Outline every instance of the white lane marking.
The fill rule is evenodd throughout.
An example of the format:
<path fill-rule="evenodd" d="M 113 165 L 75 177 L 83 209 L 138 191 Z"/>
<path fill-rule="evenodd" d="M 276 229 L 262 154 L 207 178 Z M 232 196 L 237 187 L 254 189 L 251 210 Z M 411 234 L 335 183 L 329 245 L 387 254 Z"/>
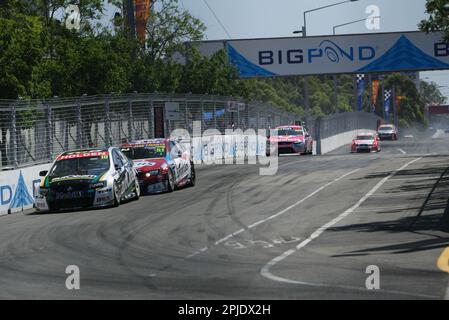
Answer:
<path fill-rule="evenodd" d="M 448 285 L 445 295 L 444 300 L 449 300 L 449 283 L 448 281 Z"/>
<path fill-rule="evenodd" d="M 406 154 L 406 152 L 402 149 L 400 148 L 396 149 L 402 153 L 402 154 Z"/>
<path fill-rule="evenodd" d="M 390 175 L 384 178 L 380 181 L 366 194 L 354 205 L 332 220 L 319 228 L 314 232 L 305 240 L 300 243 L 293 249 L 288 250 L 279 256 L 274 258 L 265 265 L 263 267 L 260 272 L 262 276 L 274 281 L 289 283 L 306 285 L 315 286 L 330 286 L 325 284 L 316 284 L 293 280 L 288 279 L 273 275 L 270 271 L 271 268 L 288 257 L 289 256 L 303 248 L 313 240 L 317 238 L 325 231 L 329 228 L 336 224 L 356 210 L 362 204 L 384 184 L 392 177 L 398 172 L 404 169 L 413 163 L 423 158 L 417 158 L 407 163 L 398 169 L 390 173 Z"/>
<path fill-rule="evenodd" d="M 440 176 L 423 176 L 419 177 L 415 177 L 401 178 L 396 178 L 392 179 L 392 181 L 396 181 L 407 180 L 405 181 L 412 180 L 417 180 L 436 179 L 440 178 Z"/>
<path fill-rule="evenodd" d="M 347 173 L 331 181 L 320 187 L 302 199 L 282 210 L 281 211 L 266 218 L 253 223 L 245 228 L 242 228 L 220 239 L 213 244 L 218 245 L 243 232 L 247 229 L 251 229 L 263 223 L 267 222 L 284 214 L 295 207 L 307 200 L 331 185 L 362 169 L 358 168 Z M 205 247 L 185 257 L 187 260 L 199 254 L 208 250 L 208 247 Z"/>

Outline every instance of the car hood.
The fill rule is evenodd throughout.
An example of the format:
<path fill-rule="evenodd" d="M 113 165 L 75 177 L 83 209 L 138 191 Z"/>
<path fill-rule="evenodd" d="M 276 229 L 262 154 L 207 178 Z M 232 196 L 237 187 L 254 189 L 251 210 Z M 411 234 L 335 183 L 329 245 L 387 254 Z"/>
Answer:
<path fill-rule="evenodd" d="M 133 160 L 134 166 L 138 171 L 143 172 L 147 172 L 153 170 L 159 169 L 163 164 L 166 164 L 166 160 L 163 158 L 151 158 L 149 159 L 145 159 Z"/>
<path fill-rule="evenodd" d="M 304 137 L 302 136 L 279 136 L 275 137 L 270 137 L 269 140 L 271 142 L 291 142 L 295 143 L 296 142 L 304 142 Z"/>
<path fill-rule="evenodd" d="M 374 142 L 374 140 L 355 140 L 355 144 L 373 144 Z"/>
<path fill-rule="evenodd" d="M 56 177 L 51 177 L 51 176 L 46 178 L 50 186 L 67 185 L 69 185 L 75 183 L 94 183 L 98 182 L 98 181 L 103 174 L 103 173 L 100 175 L 71 175 Z"/>

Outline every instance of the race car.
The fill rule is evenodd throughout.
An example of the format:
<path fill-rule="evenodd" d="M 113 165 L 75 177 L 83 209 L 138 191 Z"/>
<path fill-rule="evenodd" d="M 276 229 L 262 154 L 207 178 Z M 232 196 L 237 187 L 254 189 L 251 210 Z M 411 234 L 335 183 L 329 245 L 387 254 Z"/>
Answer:
<path fill-rule="evenodd" d="M 307 131 L 303 126 L 295 125 L 289 126 L 280 126 L 275 128 L 278 136 L 270 136 L 267 141 L 267 156 L 271 155 L 270 154 L 270 146 L 275 144 L 279 155 L 280 154 L 312 154 L 313 148 L 313 139 Z"/>
<path fill-rule="evenodd" d="M 382 124 L 384 125 L 380 125 L 378 129 L 378 135 L 380 140 L 384 140 L 388 139 L 393 140 L 397 140 L 398 138 L 398 133 L 397 129 L 394 125 L 390 124 Z"/>
<path fill-rule="evenodd" d="M 121 146 L 121 151 L 129 158 L 133 160 L 136 169 L 138 173 L 138 180 L 142 191 L 148 193 L 171 192 L 177 188 L 183 186 L 194 186 L 196 177 L 194 165 L 189 152 L 185 147 L 176 140 L 166 139 L 152 139 L 148 140 L 143 140 L 126 143 Z"/>
<path fill-rule="evenodd" d="M 138 199 L 140 195 L 140 186 L 137 179 L 137 172 L 134 168 L 132 162 L 117 148 L 112 147 L 104 149 L 90 149 L 65 152 L 57 157 L 49 171 L 41 171 L 39 175 L 44 177 L 36 193 L 35 200 L 35 206 L 38 211 L 52 211 L 81 208 L 93 208 L 111 206 L 118 206 L 124 200 Z"/>
<path fill-rule="evenodd" d="M 361 133 L 356 136 L 354 140 L 352 140 L 351 147 L 351 152 L 369 152 L 373 151 L 380 152 L 381 150 L 380 142 L 377 136 L 377 134 L 369 133 Z"/>

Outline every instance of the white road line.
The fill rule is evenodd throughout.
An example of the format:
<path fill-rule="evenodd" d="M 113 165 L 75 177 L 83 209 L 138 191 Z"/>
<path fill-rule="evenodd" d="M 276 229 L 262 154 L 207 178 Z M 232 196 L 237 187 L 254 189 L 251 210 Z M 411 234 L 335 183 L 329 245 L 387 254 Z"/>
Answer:
<path fill-rule="evenodd" d="M 269 221 L 282 215 L 315 195 L 331 185 L 362 169 L 360 168 L 351 171 L 325 184 L 317 189 L 313 192 L 302 199 L 282 210 L 281 211 L 266 218 L 253 223 L 245 228 L 242 228 L 220 239 L 213 244 L 218 245 L 243 232 L 247 229 L 251 229 L 259 225 Z M 187 260 L 199 254 L 208 250 L 208 247 L 205 247 L 185 257 Z"/>
<path fill-rule="evenodd" d="M 444 300 L 449 300 L 449 281 L 448 284 L 445 295 Z"/>
<path fill-rule="evenodd" d="M 402 153 L 402 154 L 406 154 L 406 152 L 402 149 L 400 148 L 396 149 Z"/>
<path fill-rule="evenodd" d="M 407 163 L 398 169 L 394 171 L 388 176 L 384 178 L 380 181 L 366 194 L 354 205 L 332 220 L 319 228 L 314 232 L 305 240 L 300 243 L 293 249 L 291 249 L 276 257 L 267 263 L 261 270 L 261 275 L 271 280 L 281 282 L 287 283 L 307 285 L 314 286 L 330 286 L 325 284 L 316 284 L 293 280 L 288 279 L 273 275 L 270 271 L 271 268 L 288 257 L 289 256 L 303 248 L 307 245 L 313 240 L 319 237 L 326 230 L 339 222 L 347 216 L 351 214 L 384 184 L 392 177 L 398 172 L 404 169 L 413 163 L 423 158 L 417 158 Z"/>

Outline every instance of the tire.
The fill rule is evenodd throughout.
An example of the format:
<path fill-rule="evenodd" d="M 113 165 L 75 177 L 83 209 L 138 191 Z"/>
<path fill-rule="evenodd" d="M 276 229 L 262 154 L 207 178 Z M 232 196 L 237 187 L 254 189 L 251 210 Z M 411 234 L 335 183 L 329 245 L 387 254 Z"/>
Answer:
<path fill-rule="evenodd" d="M 132 200 L 138 200 L 140 197 L 140 187 L 139 183 L 135 181 L 135 186 L 133 192 L 135 195 Z"/>
<path fill-rule="evenodd" d="M 115 182 L 113 188 L 113 192 L 114 198 L 113 207 L 117 207 L 120 206 L 121 202 L 121 198 L 120 197 L 117 193 L 118 188 L 116 183 Z"/>
<path fill-rule="evenodd" d="M 167 176 L 167 192 L 173 192 L 175 189 L 176 185 L 174 179 L 173 174 L 171 170 L 169 170 Z"/>
<path fill-rule="evenodd" d="M 195 186 L 196 180 L 196 174 L 195 169 L 193 164 L 191 164 L 191 170 L 188 186 L 192 187 Z"/>

